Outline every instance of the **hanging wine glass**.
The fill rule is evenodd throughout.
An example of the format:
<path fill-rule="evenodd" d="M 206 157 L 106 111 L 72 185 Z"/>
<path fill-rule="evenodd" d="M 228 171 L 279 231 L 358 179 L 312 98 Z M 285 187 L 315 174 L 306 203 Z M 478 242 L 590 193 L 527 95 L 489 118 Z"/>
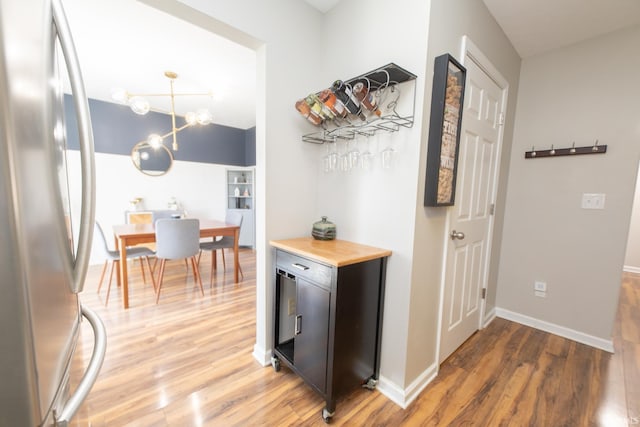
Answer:
<path fill-rule="evenodd" d="M 365 151 L 361 153 L 360 157 L 361 167 L 363 170 L 368 171 L 372 169 L 373 163 L 373 153 L 369 150 L 370 140 L 367 138 L 366 142 Z"/>
<path fill-rule="evenodd" d="M 322 166 L 324 173 L 328 173 L 332 171 L 331 164 L 331 157 L 330 146 L 329 148 L 330 143 L 326 143 L 326 153 L 323 157 L 322 160 Z"/>
<path fill-rule="evenodd" d="M 330 170 L 333 171 L 337 170 L 339 157 L 337 150 L 337 142 L 334 142 L 330 143 L 331 147 L 331 151 L 329 155 L 330 166 Z"/>
<path fill-rule="evenodd" d="M 357 168 L 359 166 L 360 156 L 360 152 L 358 148 L 358 141 L 359 140 L 355 139 L 351 150 L 348 151 L 348 156 L 349 170 L 353 170 Z"/>
<path fill-rule="evenodd" d="M 391 145 L 389 145 L 380 152 L 382 168 L 385 169 L 390 169 L 394 166 L 395 160 L 396 152 Z"/>
<path fill-rule="evenodd" d="M 347 140 L 345 144 L 345 149 L 342 155 L 341 154 L 339 160 L 340 170 L 343 172 L 347 172 L 350 170 L 349 155 L 349 140 Z"/>

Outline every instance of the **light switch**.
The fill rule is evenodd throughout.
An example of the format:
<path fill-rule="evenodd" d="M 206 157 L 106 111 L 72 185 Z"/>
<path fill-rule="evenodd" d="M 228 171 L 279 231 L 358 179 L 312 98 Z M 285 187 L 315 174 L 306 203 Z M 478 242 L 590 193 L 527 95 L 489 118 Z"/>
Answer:
<path fill-rule="evenodd" d="M 597 209 L 602 210 L 605 206 L 605 193 L 583 193 L 582 197 L 581 208 L 586 209 Z"/>

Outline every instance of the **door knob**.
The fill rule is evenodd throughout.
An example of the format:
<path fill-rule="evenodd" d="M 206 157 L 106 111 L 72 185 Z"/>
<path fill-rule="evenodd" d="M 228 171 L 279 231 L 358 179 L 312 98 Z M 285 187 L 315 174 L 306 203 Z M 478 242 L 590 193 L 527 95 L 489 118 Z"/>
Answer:
<path fill-rule="evenodd" d="M 457 239 L 461 240 L 465 238 L 465 234 L 462 232 L 457 232 L 456 230 L 452 230 L 450 234 L 451 239 L 453 240 Z"/>

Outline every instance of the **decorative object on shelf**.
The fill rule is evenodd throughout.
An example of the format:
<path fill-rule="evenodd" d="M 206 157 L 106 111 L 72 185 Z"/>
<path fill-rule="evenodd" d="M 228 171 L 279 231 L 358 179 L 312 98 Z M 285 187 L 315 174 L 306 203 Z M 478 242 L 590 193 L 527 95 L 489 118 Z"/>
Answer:
<path fill-rule="evenodd" d="M 592 146 L 575 147 L 575 141 L 570 148 L 555 149 L 553 144 L 550 150 L 536 150 L 534 146 L 530 151 L 525 152 L 525 159 L 552 157 L 556 157 L 576 155 L 595 154 L 604 154 L 607 150 L 607 145 L 599 145 L 599 141 L 597 139 Z"/>
<path fill-rule="evenodd" d="M 135 211 L 142 209 L 142 204 L 143 198 L 141 197 L 135 197 L 129 201 L 130 205 L 130 210 Z"/>
<path fill-rule="evenodd" d="M 171 152 L 166 146 L 162 145 L 158 147 L 153 147 L 146 141 L 141 141 L 134 146 L 132 150 L 131 157 L 135 167 L 144 174 L 151 176 L 160 176 L 166 174 L 171 168 L 173 161 L 173 157 Z"/>
<path fill-rule="evenodd" d="M 415 104 L 415 84 L 413 88 L 413 107 L 409 115 L 402 115 L 396 110 L 400 94 L 398 84 L 415 80 L 417 76 L 392 63 L 346 81 L 336 80 L 331 87 L 296 102 L 296 109 L 315 126 L 322 126 L 323 130 L 303 135 L 302 141 L 319 144 L 334 143 L 340 140 L 350 140 L 359 135 L 370 137 L 379 132 L 395 132 L 402 128 L 409 128 L 413 127 Z M 349 120 L 358 117 L 362 120 Z"/>
<path fill-rule="evenodd" d="M 178 210 L 179 208 L 179 204 L 176 199 L 175 197 L 170 197 L 167 205 L 168 209 L 173 210 Z"/>
<path fill-rule="evenodd" d="M 254 247 L 255 243 L 255 202 L 254 198 L 256 194 L 255 183 L 255 171 L 251 169 L 242 168 L 244 169 L 226 169 L 226 190 L 227 202 L 226 204 L 227 214 L 233 211 L 237 214 L 239 213 L 243 218 L 239 241 L 240 246 Z"/>
<path fill-rule="evenodd" d="M 431 108 L 431 113 L 428 148 L 424 206 L 449 206 L 454 205 L 457 167 L 462 116 L 462 107 L 464 103 L 464 96 L 466 69 L 449 54 L 444 54 L 435 58 Z"/>
<path fill-rule="evenodd" d="M 188 127 L 195 125 L 207 125 L 212 123 L 212 113 L 207 109 L 201 109 L 196 112 L 187 112 L 184 118 L 185 122 L 181 127 L 176 127 L 175 97 L 184 96 L 205 96 L 212 97 L 212 92 L 200 93 L 174 93 L 174 82 L 178 76 L 175 72 L 169 71 L 165 71 L 164 75 L 169 79 L 170 85 L 170 93 L 136 94 L 130 93 L 123 89 L 117 89 L 112 92 L 112 98 L 121 103 L 128 105 L 134 113 L 142 115 L 147 114 L 151 108 L 149 102 L 143 97 L 170 97 L 171 104 L 171 108 L 170 112 L 172 123 L 171 131 L 162 135 L 158 134 L 153 134 L 149 135 L 146 141 L 151 147 L 158 148 L 162 146 L 164 138 L 172 136 L 172 151 L 178 151 L 177 133 Z"/>
<path fill-rule="evenodd" d="M 336 226 L 333 222 L 328 221 L 326 216 L 322 216 L 320 221 L 314 223 L 312 227 L 312 237 L 317 240 L 334 240 L 336 237 Z"/>

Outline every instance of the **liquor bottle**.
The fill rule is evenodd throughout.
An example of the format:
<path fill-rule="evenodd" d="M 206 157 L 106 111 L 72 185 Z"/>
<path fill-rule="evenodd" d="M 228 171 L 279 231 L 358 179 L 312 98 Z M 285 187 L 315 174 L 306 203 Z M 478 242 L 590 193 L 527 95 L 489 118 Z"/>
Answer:
<path fill-rule="evenodd" d="M 336 96 L 330 89 L 324 89 L 318 96 L 321 102 L 334 113 L 336 117 L 343 118 L 347 116 L 348 112 L 344 105 Z"/>
<path fill-rule="evenodd" d="M 350 113 L 357 116 L 362 120 L 366 120 L 366 116 L 362 113 L 359 101 L 353 94 L 349 86 L 341 80 L 336 80 L 333 84 L 331 89 L 339 100 L 340 100 L 349 112 Z"/>
<path fill-rule="evenodd" d="M 331 120 L 335 118 L 335 114 L 322 102 L 316 94 L 310 94 L 304 99 L 310 107 L 312 111 L 314 111 L 325 120 Z"/>
<path fill-rule="evenodd" d="M 305 100 L 306 99 L 301 99 L 296 102 L 295 106 L 302 116 L 308 119 L 312 123 L 317 126 L 323 123 L 323 118 L 314 111 L 311 110 L 311 108 Z"/>
<path fill-rule="evenodd" d="M 372 112 L 379 117 L 381 116 L 381 112 L 377 105 L 377 102 L 371 92 L 367 90 L 362 82 L 358 82 L 353 88 L 353 93 L 363 107 Z"/>

